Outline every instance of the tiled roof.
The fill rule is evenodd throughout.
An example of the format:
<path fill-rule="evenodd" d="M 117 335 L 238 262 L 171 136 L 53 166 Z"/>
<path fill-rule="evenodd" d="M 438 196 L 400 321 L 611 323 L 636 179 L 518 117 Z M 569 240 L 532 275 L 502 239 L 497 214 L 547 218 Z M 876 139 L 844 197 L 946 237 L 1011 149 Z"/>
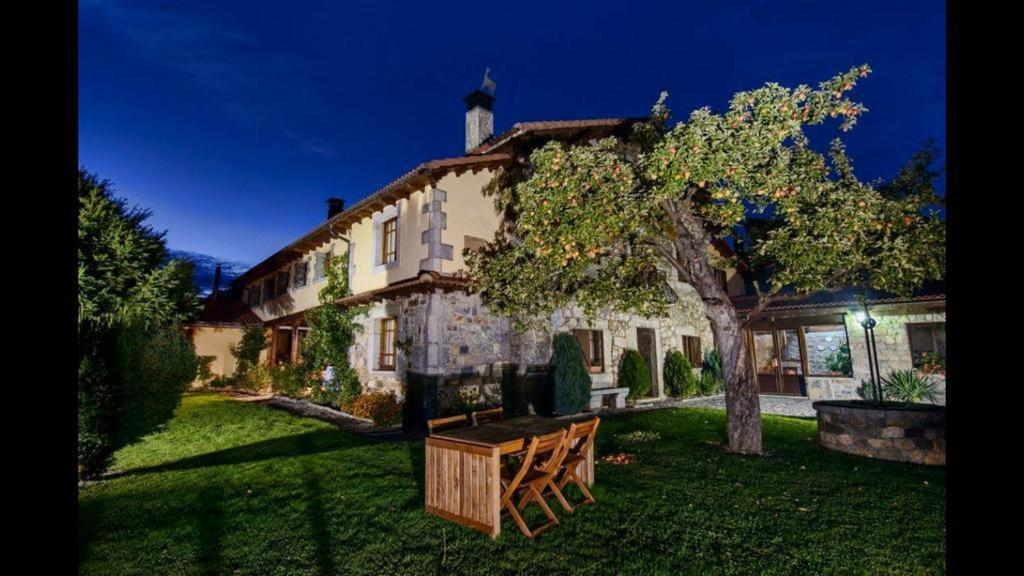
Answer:
<path fill-rule="evenodd" d="M 834 292 L 821 292 L 797 299 L 785 299 L 771 303 L 766 307 L 765 312 L 812 310 L 818 310 L 836 308 L 850 308 L 860 305 L 859 290 L 845 289 Z M 943 303 L 946 299 L 944 282 L 931 282 L 908 296 L 900 296 L 882 291 L 867 290 L 866 301 L 869 306 L 885 304 L 920 303 L 934 302 Z M 757 303 L 757 295 L 737 296 L 730 298 L 738 311 L 750 310 Z"/>
<path fill-rule="evenodd" d="M 492 136 L 476 147 L 468 151 L 466 155 L 477 155 L 495 152 L 510 141 L 525 135 L 551 135 L 561 132 L 571 133 L 589 129 L 610 132 L 617 128 L 625 127 L 647 119 L 643 117 L 628 117 L 626 118 L 615 118 L 522 122 L 514 124 L 511 128 L 496 136 Z"/>
<path fill-rule="evenodd" d="M 207 324 L 212 325 L 239 326 L 254 324 L 262 324 L 262 320 L 240 299 L 236 290 L 223 290 L 218 294 L 216 299 L 209 297 L 205 300 L 204 306 L 196 321 L 188 323 L 195 325 Z"/>
<path fill-rule="evenodd" d="M 416 277 L 394 282 L 384 287 L 363 292 L 340 299 L 336 303 L 345 306 L 359 305 L 413 293 L 431 291 L 438 289 L 445 291 L 467 289 L 469 285 L 469 280 L 463 277 L 446 275 L 431 271 L 423 271 Z"/>
<path fill-rule="evenodd" d="M 422 163 L 342 212 L 335 215 L 287 246 L 250 269 L 232 281 L 233 285 L 242 286 L 251 281 L 277 269 L 333 238 L 341 237 L 343 233 L 350 225 L 395 201 L 406 197 L 431 179 L 439 177 L 451 170 L 474 169 L 486 166 L 504 164 L 512 159 L 508 154 L 489 154 L 479 156 L 438 159 Z"/>

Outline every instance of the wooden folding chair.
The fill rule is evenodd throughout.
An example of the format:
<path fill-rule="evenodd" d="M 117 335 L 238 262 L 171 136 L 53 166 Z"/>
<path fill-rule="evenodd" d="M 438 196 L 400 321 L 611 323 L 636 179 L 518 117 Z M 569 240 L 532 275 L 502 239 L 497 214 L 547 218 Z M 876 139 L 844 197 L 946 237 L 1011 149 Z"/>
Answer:
<path fill-rule="evenodd" d="M 572 511 L 584 504 L 595 503 L 593 496 L 578 474 L 577 469 L 586 462 L 588 455 L 592 450 L 600 418 L 596 417 L 581 423 L 575 423 L 571 426 L 566 438 L 567 450 L 560 470 L 561 476 L 554 491 L 562 503 L 567 502 L 561 491 L 569 482 L 574 483 L 584 495 L 585 499 L 581 502 L 570 507 L 566 505 L 568 510 Z"/>
<path fill-rule="evenodd" d="M 473 412 L 472 415 L 473 425 L 475 426 L 484 423 L 503 419 L 503 407 L 499 407 L 493 409 Z"/>
<path fill-rule="evenodd" d="M 465 414 L 459 414 L 459 415 L 441 418 L 430 419 L 427 423 L 429 432 L 432 433 L 440 431 L 455 429 L 469 426 L 469 420 Z"/>
<path fill-rule="evenodd" d="M 565 430 L 546 435 L 533 437 L 522 461 L 518 468 L 506 467 L 501 472 L 504 489 L 500 504 L 511 516 L 525 536 L 532 538 L 552 525 L 558 524 L 558 520 L 541 495 L 541 491 L 548 483 L 552 483 L 554 474 L 560 465 L 568 445 L 566 441 L 567 435 Z M 520 513 L 530 501 L 536 501 L 549 520 L 533 530 L 529 529 Z M 548 455 L 548 459 L 537 467 L 538 456 Z M 513 499 L 517 494 L 521 494 L 518 505 L 513 504 Z"/>

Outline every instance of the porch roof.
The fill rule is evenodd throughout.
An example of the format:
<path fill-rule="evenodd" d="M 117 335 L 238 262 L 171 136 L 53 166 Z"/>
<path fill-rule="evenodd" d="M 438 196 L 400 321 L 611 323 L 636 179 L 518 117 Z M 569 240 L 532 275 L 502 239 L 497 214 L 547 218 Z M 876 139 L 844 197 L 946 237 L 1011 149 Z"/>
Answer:
<path fill-rule="evenodd" d="M 340 299 L 335 303 L 345 306 L 354 306 L 417 293 L 429 292 L 435 290 L 446 292 L 457 290 L 467 290 L 470 284 L 469 279 L 464 277 L 447 275 L 432 271 L 421 271 L 417 277 L 394 282 L 384 287 L 367 291 Z"/>
<path fill-rule="evenodd" d="M 834 292 L 821 292 L 795 299 L 787 299 L 771 303 L 765 309 L 763 313 L 771 312 L 790 311 L 796 313 L 806 311 L 815 313 L 832 309 L 849 309 L 860 305 L 858 289 L 849 288 Z M 866 290 L 865 299 L 869 306 L 896 304 L 927 303 L 944 304 L 946 299 L 944 282 L 929 282 L 909 296 L 900 296 L 886 292 L 874 290 Z M 742 312 L 753 308 L 758 299 L 756 295 L 732 296 L 732 301 L 737 310 Z"/>

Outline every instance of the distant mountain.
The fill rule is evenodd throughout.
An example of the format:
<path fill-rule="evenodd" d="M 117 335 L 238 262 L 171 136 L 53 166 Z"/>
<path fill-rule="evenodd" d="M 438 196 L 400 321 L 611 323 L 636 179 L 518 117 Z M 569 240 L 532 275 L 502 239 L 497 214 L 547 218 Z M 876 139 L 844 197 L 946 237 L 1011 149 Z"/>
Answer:
<path fill-rule="evenodd" d="M 220 285 L 221 289 L 225 289 L 232 280 L 248 270 L 251 266 L 242 262 L 224 260 L 211 255 L 182 250 L 169 249 L 170 257 L 174 259 L 183 259 L 191 261 L 194 265 L 194 282 L 202 295 L 207 295 L 212 289 L 216 263 L 220 263 L 222 267 L 222 272 Z"/>

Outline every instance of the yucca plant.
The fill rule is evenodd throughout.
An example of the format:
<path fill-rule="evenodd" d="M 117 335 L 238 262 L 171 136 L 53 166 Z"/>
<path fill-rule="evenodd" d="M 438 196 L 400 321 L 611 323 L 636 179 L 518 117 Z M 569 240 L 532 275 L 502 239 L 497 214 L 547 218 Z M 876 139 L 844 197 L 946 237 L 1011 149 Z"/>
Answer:
<path fill-rule="evenodd" d="M 891 370 L 888 376 L 881 380 L 883 396 L 886 401 L 913 402 L 918 402 L 922 400 L 927 400 L 934 403 L 936 399 L 935 390 L 937 381 L 929 376 L 925 375 L 913 370 Z"/>

